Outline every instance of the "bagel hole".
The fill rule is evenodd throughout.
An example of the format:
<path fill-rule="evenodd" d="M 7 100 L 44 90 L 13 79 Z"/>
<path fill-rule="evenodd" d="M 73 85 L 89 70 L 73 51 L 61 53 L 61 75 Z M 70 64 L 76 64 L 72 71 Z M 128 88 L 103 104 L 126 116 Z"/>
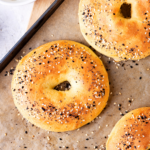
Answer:
<path fill-rule="evenodd" d="M 130 19 L 131 17 L 131 4 L 125 3 L 123 3 L 120 8 L 120 12 L 123 16 L 125 18 Z"/>
<path fill-rule="evenodd" d="M 54 87 L 54 90 L 61 91 L 66 91 L 70 90 L 71 86 L 71 84 L 67 81 L 65 81 L 61 83 Z"/>

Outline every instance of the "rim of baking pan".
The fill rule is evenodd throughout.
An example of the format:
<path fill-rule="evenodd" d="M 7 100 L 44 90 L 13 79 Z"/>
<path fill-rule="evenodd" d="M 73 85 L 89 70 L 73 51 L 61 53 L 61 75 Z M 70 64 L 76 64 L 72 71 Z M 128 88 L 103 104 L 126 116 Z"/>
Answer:
<path fill-rule="evenodd" d="M 35 1 L 37 0 L 12 0 L 14 1 L 10 0 L 0 0 L 0 4 L 9 5 L 13 5 L 15 6 L 20 5 L 24 5 Z"/>

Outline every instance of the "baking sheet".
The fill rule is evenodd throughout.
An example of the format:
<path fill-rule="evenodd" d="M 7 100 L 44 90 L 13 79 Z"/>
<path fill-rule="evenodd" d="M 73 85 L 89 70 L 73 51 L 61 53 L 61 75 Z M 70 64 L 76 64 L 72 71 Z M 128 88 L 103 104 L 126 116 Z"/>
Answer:
<path fill-rule="evenodd" d="M 150 93 L 150 60 L 150 56 L 144 59 L 139 61 L 130 61 L 118 63 L 114 63 L 113 60 L 98 53 L 97 54 L 102 60 L 108 72 L 110 83 L 110 90 L 111 92 L 107 107 L 103 111 L 96 119 L 89 124 L 83 127 L 78 130 L 67 132 L 61 133 L 49 132 L 34 126 L 22 117 L 15 107 L 12 97 L 11 90 L 11 83 L 12 75 L 6 76 L 6 71 L 9 71 L 11 68 L 16 66 L 20 57 L 23 56 L 33 49 L 45 43 L 56 40 L 71 40 L 82 43 L 89 46 L 84 39 L 80 32 L 79 24 L 78 19 L 78 8 L 79 0 L 66 0 L 58 9 L 53 15 L 41 28 L 4 70 L 0 75 L 0 143 L 0 149 L 5 150 L 22 150 L 26 149 L 33 150 L 58 150 L 67 149 L 71 150 L 98 149 L 103 150 L 109 134 L 116 123 L 122 116 L 122 112 L 124 115 L 126 110 L 130 111 L 136 108 L 147 106 L 150 106 L 150 99 L 149 101 Z M 121 104 L 121 110 L 118 109 L 118 104 Z"/>

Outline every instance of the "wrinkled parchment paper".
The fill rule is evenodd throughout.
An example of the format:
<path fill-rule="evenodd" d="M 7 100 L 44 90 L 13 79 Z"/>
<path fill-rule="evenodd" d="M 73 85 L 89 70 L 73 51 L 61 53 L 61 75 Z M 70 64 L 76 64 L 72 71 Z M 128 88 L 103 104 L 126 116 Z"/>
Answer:
<path fill-rule="evenodd" d="M 12 97 L 11 90 L 11 85 L 12 75 L 5 76 L 6 72 L 10 70 L 11 67 L 15 67 L 17 64 L 16 59 L 17 59 L 26 54 L 33 49 L 45 43 L 56 40 L 71 40 L 82 43 L 89 46 L 84 39 L 80 31 L 78 19 L 78 8 L 79 0 L 66 0 L 58 9 L 53 15 L 41 28 L 27 44 L 21 51 L 11 62 L 0 75 L 0 150 L 22 150 L 26 149 L 31 150 L 58 150 L 67 149 L 71 150 L 98 149 L 103 150 L 109 134 L 116 123 L 122 116 L 119 114 L 121 113 L 125 114 L 126 110 L 130 111 L 133 109 L 145 106 L 150 106 L 150 70 L 148 69 L 150 66 L 150 57 L 136 62 L 131 61 L 115 64 L 112 59 L 110 59 L 97 53 L 101 58 L 105 66 L 108 71 L 110 83 L 110 90 L 111 92 L 107 107 L 103 111 L 93 122 L 77 130 L 69 132 L 59 133 L 49 132 L 34 126 L 22 117 L 15 107 Z M 121 104 L 121 110 L 118 109 L 118 104 Z M 131 100 L 133 102 L 128 102 Z"/>

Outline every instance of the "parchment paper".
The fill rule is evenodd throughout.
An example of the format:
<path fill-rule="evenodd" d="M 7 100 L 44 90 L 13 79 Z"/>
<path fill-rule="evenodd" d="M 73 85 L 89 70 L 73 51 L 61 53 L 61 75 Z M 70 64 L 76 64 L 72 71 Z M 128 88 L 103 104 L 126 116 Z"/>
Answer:
<path fill-rule="evenodd" d="M 130 111 L 133 109 L 145 106 L 150 106 L 150 70 L 148 69 L 150 66 L 150 56 L 142 60 L 134 62 L 132 61 L 123 62 L 119 64 L 115 64 L 112 59 L 98 54 L 101 58 L 104 64 L 108 71 L 110 83 L 110 90 L 111 92 L 107 107 L 100 115 L 100 116 L 91 123 L 77 130 L 69 132 L 59 133 L 49 132 L 32 125 L 32 124 L 27 122 L 20 114 L 15 107 L 12 97 L 11 90 L 11 85 L 12 75 L 5 76 L 6 72 L 10 70 L 11 67 L 14 67 L 18 64 L 15 60 L 28 53 L 30 50 L 50 41 L 67 39 L 79 42 L 89 46 L 84 39 L 80 32 L 78 18 L 78 8 L 79 0 L 66 0 L 59 8 L 54 14 L 42 27 L 15 58 L 12 61 L 0 75 L 0 150 L 22 150 L 26 149 L 33 150 L 58 150 L 67 149 L 71 150 L 98 149 L 103 150 L 109 134 L 116 123 L 121 117 L 120 113 L 121 111 L 124 115 L 126 110 Z M 121 104 L 121 110 L 118 110 L 118 104 Z M 133 102 L 127 102 L 129 97 Z"/>

